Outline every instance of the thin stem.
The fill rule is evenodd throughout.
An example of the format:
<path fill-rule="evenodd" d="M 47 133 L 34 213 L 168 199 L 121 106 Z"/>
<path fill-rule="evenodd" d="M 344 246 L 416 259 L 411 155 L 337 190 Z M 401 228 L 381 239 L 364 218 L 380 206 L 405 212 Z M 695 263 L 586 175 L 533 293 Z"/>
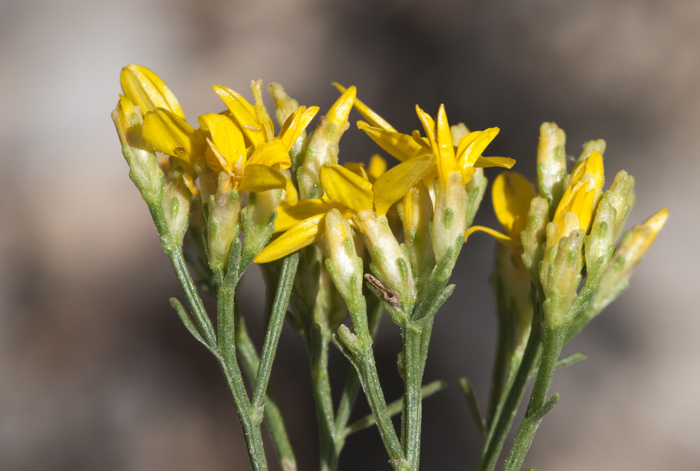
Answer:
<path fill-rule="evenodd" d="M 342 435 L 346 436 L 365 429 L 375 425 L 376 421 L 373 415 L 370 414 L 349 425 L 343 430 Z M 440 380 L 436 380 L 422 387 L 421 392 L 422 398 L 423 400 L 447 387 L 447 383 Z M 403 398 L 401 398 L 387 405 L 387 409 L 390 415 L 393 416 L 401 412 L 403 407 Z"/>
<path fill-rule="evenodd" d="M 551 405 L 547 407 L 547 398 L 559 356 L 564 344 L 568 325 L 555 327 L 544 327 L 543 332 L 543 352 L 542 357 L 528 407 L 517 433 L 507 461 L 504 471 L 519 471 L 534 438 L 535 433 L 545 413 L 549 411 L 556 401 L 557 397 Z"/>
<path fill-rule="evenodd" d="M 271 373 L 272 365 L 276 352 L 286 313 L 299 260 L 299 253 L 293 253 L 284 259 L 275 298 L 268 323 L 266 336 L 264 342 L 252 400 L 252 406 L 255 410 L 263 404 L 263 397 L 267 389 Z"/>
<path fill-rule="evenodd" d="M 408 470 L 408 464 L 405 459 L 401 444 L 394 428 L 377 372 L 372 345 L 373 341 L 368 325 L 366 300 L 363 296 L 358 296 L 357 302 L 347 304 L 353 324 L 354 333 L 357 337 L 357 343 L 352 351 L 344 347 L 341 342 L 336 340 L 336 344 L 349 360 L 357 372 L 370 409 L 375 419 L 380 436 L 390 458 L 390 462 L 395 470 Z"/>
<path fill-rule="evenodd" d="M 355 369 L 351 367 L 348 371 L 345 384 L 336 412 L 336 420 L 335 427 L 338 434 L 346 428 L 349 419 L 361 386 L 359 378 Z M 383 308 L 380 302 L 376 301 L 376 297 L 371 299 L 375 299 L 374 305 L 369 308 L 368 323 L 371 337 L 375 338 Z M 342 449 L 343 443 L 337 444 L 338 450 Z"/>
<path fill-rule="evenodd" d="M 395 469 L 400 470 L 408 470 L 407 463 L 405 459 L 401 444 L 395 431 L 382 389 L 380 384 L 372 351 L 370 349 L 357 359 L 357 366 L 368 403 L 376 421 L 379 433 Z"/>
<path fill-rule="evenodd" d="M 330 332 L 326 328 L 316 325 L 315 332 L 310 332 L 308 345 L 310 358 L 313 387 L 319 427 L 321 451 L 321 461 L 320 470 L 325 471 L 334 471 L 337 467 L 339 451 L 336 447 L 336 438 L 335 417 L 328 371 L 328 347 L 330 340 Z"/>
<path fill-rule="evenodd" d="M 293 471 L 297 469 L 296 460 L 286 429 L 283 418 L 273 395 L 268 389 L 264 397 L 264 420 L 271 437 L 273 445 L 279 459 L 283 471 Z M 251 382 L 256 378 L 259 366 L 259 357 L 256 349 L 248 333 L 245 322 L 241 316 L 236 315 L 236 342 L 238 355 L 241 360 L 244 372 Z"/>
<path fill-rule="evenodd" d="M 237 362 L 227 363 L 223 356 L 218 356 L 219 364 L 223 373 L 237 409 L 240 422 L 242 426 L 252 468 L 255 471 L 268 471 L 264 447 L 263 446 L 262 436 L 256 411 L 251 407 L 240 370 L 238 366 Z"/>
<path fill-rule="evenodd" d="M 251 464 L 254 470 L 267 470 L 267 464 L 261 434 L 260 423 L 262 415 L 251 405 L 236 357 L 235 332 L 235 305 L 234 298 L 237 279 L 237 262 L 236 266 L 230 267 L 231 272 L 224 279 L 217 292 L 217 337 L 218 343 L 216 356 L 234 401 L 243 430 Z"/>
<path fill-rule="evenodd" d="M 541 347 L 541 337 L 537 313 L 534 317 L 530 336 L 517 373 L 501 407 L 496 413 L 492 426 L 489 431 L 482 447 L 482 454 L 477 467 L 477 471 L 490 471 L 494 469 L 528 383 L 532 370 L 536 367 Z"/>
<path fill-rule="evenodd" d="M 183 290 L 191 313 L 194 321 L 199 331 L 207 343 L 213 348 L 215 347 L 217 342 L 212 323 L 208 316 L 192 279 L 187 268 L 183 253 L 181 247 L 173 248 L 163 247 L 169 257 L 179 282 Z"/>
<path fill-rule="evenodd" d="M 402 416 L 402 447 L 410 470 L 418 470 L 420 454 L 420 449 L 422 414 L 421 390 L 423 371 L 421 349 L 422 326 L 410 322 L 403 329 L 404 351 L 404 374 L 405 386 Z"/>

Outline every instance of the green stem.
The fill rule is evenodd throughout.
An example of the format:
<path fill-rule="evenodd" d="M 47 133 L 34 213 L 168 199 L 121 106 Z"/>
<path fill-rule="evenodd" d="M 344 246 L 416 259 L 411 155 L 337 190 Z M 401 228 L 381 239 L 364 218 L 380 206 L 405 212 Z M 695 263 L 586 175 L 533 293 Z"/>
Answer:
<path fill-rule="evenodd" d="M 321 451 L 321 457 L 320 470 L 325 471 L 334 471 L 337 467 L 339 451 L 336 447 L 336 438 L 335 417 L 328 371 L 328 348 L 330 340 L 330 332 L 326 328 L 316 325 L 315 331 L 309 333 L 309 341 L 308 345 L 311 365 L 312 380 L 319 427 Z"/>
<path fill-rule="evenodd" d="M 544 415 L 553 405 L 546 407 L 548 394 L 556 367 L 558 359 L 564 344 L 568 325 L 564 325 L 556 327 L 545 326 L 543 330 L 543 350 L 542 357 L 526 413 L 519 428 L 508 458 L 504 471 L 519 471 L 534 438 L 535 433 Z"/>
<path fill-rule="evenodd" d="M 421 424 L 422 420 L 422 407 L 421 392 L 423 371 L 422 356 L 422 344 L 421 340 L 423 332 L 422 326 L 416 323 L 408 323 L 403 327 L 404 361 L 404 374 L 405 386 L 402 416 L 402 448 L 411 471 L 418 470 L 420 457 Z"/>
<path fill-rule="evenodd" d="M 391 460 L 392 466 L 397 470 L 406 470 L 410 469 L 406 460 L 399 440 L 391 420 L 391 415 L 388 409 L 378 376 L 372 350 L 370 348 L 357 358 L 357 366 L 360 378 L 368 403 L 376 421 L 379 433 Z"/>
<path fill-rule="evenodd" d="M 297 467 L 295 457 L 280 410 L 273 395 L 268 389 L 264 397 L 264 420 L 269 432 L 283 471 L 295 471 Z M 249 335 L 244 321 L 241 316 L 236 315 L 236 342 L 238 355 L 241 360 L 244 371 L 251 382 L 256 378 L 259 367 L 259 357 L 256 349 Z"/>
<path fill-rule="evenodd" d="M 192 279 L 187 268 L 183 253 L 181 247 L 171 248 L 163 246 L 170 260 L 180 284 L 184 292 L 194 322 L 202 336 L 210 347 L 214 348 L 217 343 L 216 337 L 212 323 L 208 316 Z"/>
<path fill-rule="evenodd" d="M 482 453 L 476 471 L 492 471 L 495 466 L 529 381 L 531 373 L 537 364 L 541 348 L 541 339 L 539 317 L 535 312 L 530 336 L 517 372 L 501 406 L 496 411 L 492 425 L 489 429 L 482 448 Z"/>
<path fill-rule="evenodd" d="M 367 306 L 364 296 L 358 296 L 357 301 L 348 305 L 357 341 L 353 351 L 349 351 L 340 341 L 335 341 L 337 345 L 350 361 L 356 370 L 370 409 L 375 419 L 380 436 L 390 458 L 390 462 L 395 470 L 405 471 L 409 469 L 401 444 L 393 425 L 377 372 L 372 345 L 373 341 L 369 328 L 367 316 Z"/>
<path fill-rule="evenodd" d="M 217 296 L 217 326 L 218 352 L 216 356 L 234 401 L 243 430 L 248 452 L 252 467 L 255 471 L 262 470 L 267 470 L 267 465 L 260 427 L 262 415 L 250 402 L 236 357 L 235 332 L 235 319 L 234 315 L 235 305 L 235 288 L 238 279 L 237 274 L 238 265 L 236 260 L 235 266 L 229 267 L 229 272 L 218 289 Z"/>
<path fill-rule="evenodd" d="M 299 253 L 293 253 L 285 258 L 282 264 L 282 268 L 280 277 L 267 328 L 267 331 L 262 350 L 261 358 L 253 393 L 252 406 L 255 410 L 263 405 L 263 397 L 266 393 L 271 373 L 272 365 L 276 352 L 284 321 L 295 277 L 299 259 Z"/>
<path fill-rule="evenodd" d="M 361 386 L 359 378 L 355 369 L 351 367 L 348 371 L 345 384 L 339 402 L 336 414 L 336 420 L 335 427 L 338 434 L 345 430 Z M 375 300 L 374 305 L 369 307 L 368 323 L 371 337 L 375 338 L 383 308 L 380 302 L 376 301 L 376 298 L 371 298 Z M 339 451 L 342 450 L 343 442 L 337 444 Z"/>
<path fill-rule="evenodd" d="M 260 422 L 256 417 L 260 414 L 251 407 L 240 370 L 238 366 L 237 362 L 227 363 L 223 356 L 218 356 L 219 364 L 224 375 L 238 412 L 239 419 L 241 423 L 252 469 L 255 471 L 266 471 L 268 470 L 265 452 L 263 445 Z"/>

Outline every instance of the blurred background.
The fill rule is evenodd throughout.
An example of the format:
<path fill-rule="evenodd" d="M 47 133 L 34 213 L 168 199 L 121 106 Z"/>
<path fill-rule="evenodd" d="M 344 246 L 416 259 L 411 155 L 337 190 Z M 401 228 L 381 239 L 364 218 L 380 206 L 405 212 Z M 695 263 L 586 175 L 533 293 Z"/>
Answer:
<path fill-rule="evenodd" d="M 415 103 L 432 113 L 445 102 L 451 122 L 463 121 L 471 128 L 501 127 L 490 153 L 517 158 L 516 169 L 534 180 L 539 124 L 552 120 L 567 131 L 567 153 L 577 157 L 585 140 L 605 138 L 607 181 L 622 167 L 636 178 L 637 201 L 628 228 L 667 205 L 672 217 L 632 279 L 631 288 L 566 349 L 585 352 L 589 359 L 557 374 L 552 391 L 561 393 L 560 403 L 543 423 L 526 462 L 540 470 L 696 470 L 700 454 L 700 396 L 697 295 L 697 245 L 700 106 L 700 2 L 692 0 L 492 1 L 338 1 L 101 0 L 0 0 L 0 397 L 0 470 L 245 470 L 247 459 L 235 410 L 213 358 L 185 332 L 168 303 L 168 296 L 183 296 L 156 236 L 146 207 L 131 183 L 109 114 L 118 102 L 120 68 L 130 63 L 145 65 L 161 76 L 178 97 L 192 124 L 199 114 L 224 108 L 209 86 L 220 83 L 248 95 L 250 80 L 279 81 L 300 103 L 328 108 L 338 94 L 329 83 L 357 84 L 360 97 L 401 131 L 416 130 Z M 425 381 L 442 378 L 451 386 L 425 402 L 423 470 L 475 468 L 479 439 L 457 384 L 458 377 L 469 376 L 485 403 L 495 338 L 494 302 L 489 282 L 494 241 L 475 235 L 464 249 L 453 279 L 459 287 L 437 318 Z M 283 334 L 271 384 L 287 417 L 301 470 L 316 469 L 318 446 L 303 342 L 288 327 Z M 390 469 L 376 429 L 351 436 L 341 459 L 341 470 Z M 394 366 L 400 343 L 397 329 L 385 322 L 376 345 L 380 371 L 389 400 L 399 396 L 402 386 Z M 241 295 L 258 344 L 263 308 L 259 274 L 249 273 Z M 343 137 L 341 159 L 365 160 L 377 149 L 354 126 Z M 475 222 L 496 226 L 488 197 Z M 334 350 L 332 361 L 344 377 L 345 361 Z"/>

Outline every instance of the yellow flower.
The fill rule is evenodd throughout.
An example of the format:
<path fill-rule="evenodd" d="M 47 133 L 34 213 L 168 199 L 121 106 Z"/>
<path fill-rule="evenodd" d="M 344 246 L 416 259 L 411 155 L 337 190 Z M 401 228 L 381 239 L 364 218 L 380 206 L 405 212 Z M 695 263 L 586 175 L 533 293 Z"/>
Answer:
<path fill-rule="evenodd" d="M 553 217 L 552 224 L 553 228 L 548 230 L 547 247 L 556 246 L 561 239 L 569 235 L 575 230 L 580 230 L 584 235 L 589 231 L 596 204 L 600 195 L 604 182 L 604 171 L 602 155 L 598 150 L 594 150 L 589 156 L 580 163 L 573 172 L 569 183 L 558 205 Z"/>
<path fill-rule="evenodd" d="M 320 174 L 321 183 L 326 193 L 323 198 L 302 200 L 295 204 L 283 203 L 278 209 L 278 214 L 275 224 L 275 232 L 286 232 L 265 248 L 254 260 L 258 263 L 264 263 L 281 258 L 319 240 L 322 234 L 324 216 L 333 209 L 337 209 L 358 229 L 358 218 L 359 213 L 370 212 L 380 217 L 385 216 L 391 205 L 400 199 L 431 170 L 431 156 L 426 155 L 401 164 L 384 173 L 372 184 L 363 168 L 360 175 L 347 168 L 339 166 L 322 166 Z"/>
<path fill-rule="evenodd" d="M 232 189 L 248 192 L 255 192 L 285 188 L 291 201 L 296 199 L 296 191 L 290 181 L 280 170 L 290 168 L 289 151 L 318 111 L 317 107 L 306 108 L 302 107 L 291 114 L 275 138 L 272 122 L 263 105 L 261 94 L 261 81 L 253 82 L 252 87 L 256 102 L 255 107 L 234 91 L 220 86 L 213 87 L 229 108 L 229 112 L 220 114 L 206 114 L 199 117 L 200 130 L 189 125 L 175 96 L 158 76 L 144 67 L 131 65 L 123 69 L 121 79 L 122 87 L 127 98 L 139 106 L 144 114 L 143 135 L 145 142 L 156 151 L 177 158 L 201 174 L 204 169 L 200 164 L 204 160 L 208 168 L 214 172 L 214 182 L 221 171 L 230 177 L 224 180 L 225 187 L 218 190 L 225 191 Z M 196 193 L 196 188 L 190 178 L 187 185 Z"/>
<path fill-rule="evenodd" d="M 505 235 L 490 228 L 482 226 L 472 226 L 465 233 L 465 243 L 469 235 L 477 231 L 486 232 L 518 253 L 522 253 L 522 244 L 520 238 L 520 234 L 527 224 L 527 218 L 532 198 L 536 195 L 532 185 L 527 179 L 517 172 L 502 172 L 495 180 L 492 187 L 492 201 L 497 218 L 505 230 Z"/>
<path fill-rule="evenodd" d="M 427 137 L 421 137 L 419 132 L 415 131 L 410 135 L 400 133 L 361 101 L 356 98 L 353 105 L 368 122 L 359 121 L 358 126 L 383 149 L 402 162 L 428 154 L 435 155 L 437 175 L 445 179 L 447 173 L 456 171 L 460 173 L 464 184 L 468 183 L 474 172 L 474 168 L 491 167 L 495 166 L 509 168 L 515 163 L 514 159 L 499 157 L 482 157 L 482 153 L 499 132 L 499 128 L 490 128 L 486 130 L 468 133 L 455 147 L 443 104 L 439 109 L 437 128 L 435 122 L 430 116 L 416 105 L 416 112 L 423 125 Z M 335 86 L 343 93 L 345 88 L 336 83 Z"/>

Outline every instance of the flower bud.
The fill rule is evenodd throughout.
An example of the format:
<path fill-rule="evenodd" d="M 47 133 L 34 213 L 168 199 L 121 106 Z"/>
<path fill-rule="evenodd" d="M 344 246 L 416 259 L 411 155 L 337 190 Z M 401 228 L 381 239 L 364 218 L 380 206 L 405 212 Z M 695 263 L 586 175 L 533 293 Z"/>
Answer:
<path fill-rule="evenodd" d="M 244 259 L 246 264 L 249 256 L 251 261 L 265 246 L 268 242 L 274 231 L 274 222 L 276 218 L 276 212 L 281 200 L 282 194 L 282 190 L 271 190 L 249 193 L 247 205 L 245 209 L 242 213 L 242 221 L 244 232 Z"/>
<path fill-rule="evenodd" d="M 276 109 L 275 114 L 277 120 L 280 126 L 283 126 L 287 120 L 299 107 L 297 100 L 291 98 L 287 94 L 282 86 L 278 83 L 272 83 L 268 86 L 268 90 L 274 100 Z M 290 159 L 292 163 L 292 167 L 295 171 L 301 164 L 301 152 L 308 133 L 304 132 L 296 141 L 289 152 Z"/>
<path fill-rule="evenodd" d="M 531 201 L 526 228 L 521 232 L 521 241 L 523 248 L 523 252 L 522 259 L 525 266 L 530 272 L 532 279 L 538 281 L 539 279 L 539 263 L 543 259 L 546 236 L 546 228 L 549 221 L 549 206 L 547 200 L 540 196 L 535 196 Z"/>
<path fill-rule="evenodd" d="M 142 135 L 142 117 L 138 110 L 128 98 L 121 95 L 118 104 L 112 115 L 122 146 L 122 152 L 130 168 L 130 177 L 149 206 L 159 203 L 163 199 L 164 183 L 164 175 L 159 165 L 154 151 L 144 141 Z"/>
<path fill-rule="evenodd" d="M 317 127 L 310 138 L 297 175 L 301 199 L 319 198 L 323 193 L 323 189 L 320 183 L 319 170 L 325 165 L 337 165 L 340 139 L 345 131 L 349 128 L 348 117 L 351 110 L 356 93 L 356 87 L 350 87 L 340 97 L 325 116 L 321 117 Z"/>
<path fill-rule="evenodd" d="M 133 64 L 123 67 L 120 78 L 122 88 L 126 97 L 136 105 L 140 107 L 143 114 L 154 111 L 158 108 L 164 108 L 174 113 L 184 119 L 184 114 L 176 97 L 159 77 L 150 70 L 142 66 Z"/>
<path fill-rule="evenodd" d="M 170 164 L 165 183 L 165 191 L 161 205 L 169 237 L 169 243 L 181 246 L 189 224 L 189 217 L 192 193 L 188 187 L 193 186 L 190 176 L 176 160 L 172 158 Z"/>
<path fill-rule="evenodd" d="M 653 242 L 656 236 L 666 223 L 669 215 L 668 210 L 664 208 L 642 224 L 636 226 L 625 234 L 619 247 L 615 250 L 612 259 L 601 280 L 598 291 L 595 295 L 593 301 L 596 311 L 600 311 L 621 294 L 626 288 L 632 273 Z"/>
<path fill-rule="evenodd" d="M 559 202 L 563 192 L 563 186 L 562 182 L 566 175 L 565 132 L 554 123 L 543 123 L 540 128 L 540 137 L 537 156 L 539 192 L 547 201 L 552 212 Z"/>
<path fill-rule="evenodd" d="M 419 288 L 424 286 L 426 280 L 435 265 L 435 261 L 430 234 L 430 223 L 433 218 L 433 210 L 431 198 L 425 185 L 420 183 L 415 186 L 404 196 L 399 212 L 403 225 L 404 238 L 416 284 Z"/>
<path fill-rule="evenodd" d="M 596 151 L 603 155 L 606 149 L 606 142 L 602 139 L 588 141 L 584 145 L 582 151 L 574 166 L 574 168 L 576 167 L 587 158 L 595 151 Z"/>
<path fill-rule="evenodd" d="M 550 250 L 544 257 L 551 257 L 548 264 L 544 265 L 547 271 L 543 270 L 540 277 L 544 288 L 545 301 L 543 305 L 545 323 L 553 327 L 561 326 L 566 320 L 567 315 L 577 293 L 577 289 L 582 278 L 581 273 L 583 261 L 582 250 L 584 236 L 581 231 L 575 230 L 567 236 L 562 238 L 559 242 L 556 252 Z"/>
<path fill-rule="evenodd" d="M 628 216 L 634 204 L 635 199 L 634 188 L 634 178 L 629 175 L 623 170 L 616 175 L 610 190 L 605 194 L 609 194 L 611 202 L 616 211 L 616 216 L 614 226 L 614 240 L 617 240 L 622 233 Z"/>
<path fill-rule="evenodd" d="M 209 197 L 207 216 L 207 244 L 209 264 L 216 278 L 221 279 L 226 272 L 232 244 L 239 232 L 238 225 L 241 202 L 239 193 L 233 189 L 227 189 L 226 181 L 229 177 L 222 171 L 219 175 L 219 191 Z"/>
<path fill-rule="evenodd" d="M 365 210 L 358 213 L 355 220 L 360 232 L 372 258 L 372 269 L 385 287 L 397 294 L 404 312 L 410 312 L 415 301 L 415 294 L 414 283 L 409 258 L 404 248 L 399 245 L 390 228 L 386 216 L 380 217 L 370 210 Z"/>
<path fill-rule="evenodd" d="M 465 188 L 467 197 L 466 208 L 465 227 L 470 227 L 483 198 L 489 180 L 484 175 L 483 168 L 476 168 L 474 173 Z"/>
<path fill-rule="evenodd" d="M 611 257 L 614 249 L 614 229 L 616 216 L 617 212 L 612 203 L 612 198 L 610 192 L 606 192 L 599 202 L 596 212 L 595 218 L 589 235 L 585 237 L 585 259 L 589 280 L 605 268 Z"/>
<path fill-rule="evenodd" d="M 466 217 L 467 213 L 466 204 L 467 196 L 465 190 L 465 185 L 459 172 L 453 172 L 448 175 L 444 184 L 439 185 L 436 193 L 435 214 L 433 220 L 433 227 L 432 236 L 434 253 L 437 263 L 442 263 L 444 258 L 448 256 L 452 259 L 452 264 L 456 260 L 463 241 L 466 228 Z"/>
<path fill-rule="evenodd" d="M 329 257 L 326 261 L 326 267 L 336 287 L 349 306 L 356 307 L 362 300 L 362 288 L 363 272 L 362 259 L 357 256 L 351 228 L 348 222 L 337 209 L 333 209 L 325 215 L 325 239 Z"/>

